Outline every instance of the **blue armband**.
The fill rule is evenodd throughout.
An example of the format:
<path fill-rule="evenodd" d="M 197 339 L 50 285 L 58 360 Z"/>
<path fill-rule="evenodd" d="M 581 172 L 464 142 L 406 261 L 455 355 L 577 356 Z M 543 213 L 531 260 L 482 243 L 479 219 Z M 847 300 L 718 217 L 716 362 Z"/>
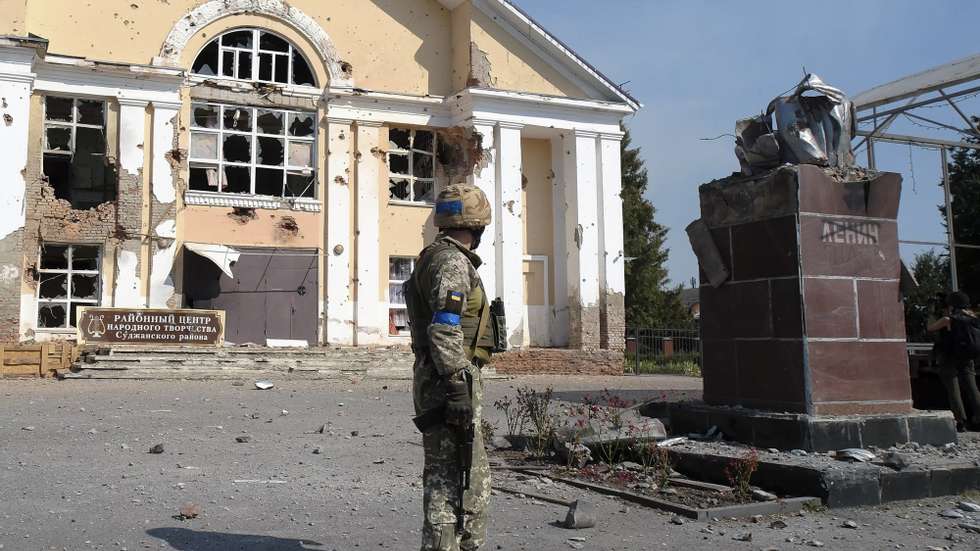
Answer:
<path fill-rule="evenodd" d="M 450 312 L 441 311 L 434 314 L 432 321 L 433 324 L 440 324 L 454 326 L 459 326 L 461 323 L 461 315 Z"/>

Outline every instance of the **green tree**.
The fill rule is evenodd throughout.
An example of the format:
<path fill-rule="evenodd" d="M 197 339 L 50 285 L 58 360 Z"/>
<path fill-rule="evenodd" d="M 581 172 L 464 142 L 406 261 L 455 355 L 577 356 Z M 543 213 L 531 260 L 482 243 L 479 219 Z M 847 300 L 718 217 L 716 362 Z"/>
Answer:
<path fill-rule="evenodd" d="M 631 137 L 627 128 L 621 145 L 622 165 L 622 190 L 624 234 L 624 248 L 627 261 L 625 267 L 626 293 L 626 318 L 628 327 L 687 327 L 693 322 L 679 300 L 680 286 L 671 289 L 666 267 L 669 251 L 664 245 L 668 230 L 655 221 L 656 210 L 652 203 L 644 197 L 648 184 L 648 175 L 641 156 L 640 148 L 631 148 Z"/>
<path fill-rule="evenodd" d="M 956 241 L 961 244 L 980 246 L 980 151 L 963 148 L 953 150 L 948 166 L 949 172 L 950 190 L 953 197 L 953 225 Z M 958 247 L 956 251 L 956 259 L 958 282 L 961 290 L 969 294 L 974 305 L 980 300 L 980 250 L 974 248 Z M 939 208 L 943 218 L 944 226 L 948 224 L 945 206 L 940 204 Z M 971 143 L 980 143 L 980 139 L 970 138 Z M 980 122 L 979 118 L 973 117 L 974 122 Z"/>
<path fill-rule="evenodd" d="M 950 286 L 950 276 L 948 256 L 932 250 L 916 255 L 911 270 L 918 284 L 918 288 L 906 295 L 904 301 L 906 326 L 906 330 L 909 342 L 932 342 L 932 336 L 925 330 L 930 317 L 935 317 L 943 305 Z"/>

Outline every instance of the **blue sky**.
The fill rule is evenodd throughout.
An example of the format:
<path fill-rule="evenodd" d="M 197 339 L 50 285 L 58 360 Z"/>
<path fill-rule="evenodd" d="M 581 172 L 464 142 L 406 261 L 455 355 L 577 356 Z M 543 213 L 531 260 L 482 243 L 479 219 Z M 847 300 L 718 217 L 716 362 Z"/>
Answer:
<path fill-rule="evenodd" d="M 774 1 L 713 2 L 689 0 L 515 0 L 522 8 L 615 81 L 623 83 L 646 107 L 628 123 L 650 171 L 648 197 L 658 209 L 657 220 L 669 228 L 670 274 L 673 283 L 687 283 L 698 271 L 683 228 L 698 216 L 697 184 L 728 175 L 738 169 L 730 137 L 711 142 L 699 139 L 732 132 L 736 119 L 762 111 L 772 98 L 798 83 L 804 68 L 851 95 L 914 72 L 980 52 L 976 36 L 980 1 L 867 0 L 806 2 Z M 940 241 L 945 239 L 935 207 L 943 199 L 936 185 L 941 175 L 937 152 L 890 145 L 877 148 L 878 168 L 905 174 L 899 236 L 905 240 Z M 895 125 L 893 132 L 935 135 L 931 130 L 913 127 Z M 980 113 L 980 100 L 969 100 L 962 105 L 967 112 Z M 903 256 L 909 260 L 922 247 L 903 246 Z M 956 122 L 943 116 L 942 122 Z"/>

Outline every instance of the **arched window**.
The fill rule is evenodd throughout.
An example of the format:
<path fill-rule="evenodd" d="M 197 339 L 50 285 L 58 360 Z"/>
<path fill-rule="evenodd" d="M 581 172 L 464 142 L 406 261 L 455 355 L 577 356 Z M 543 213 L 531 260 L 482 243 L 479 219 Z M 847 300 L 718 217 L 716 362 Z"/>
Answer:
<path fill-rule="evenodd" d="M 300 51 L 282 37 L 267 31 L 258 29 L 236 29 L 220 35 L 207 44 L 198 55 L 192 67 L 192 72 L 199 75 L 227 77 L 241 80 L 271 83 L 316 86 L 315 76 L 308 63 Z"/>

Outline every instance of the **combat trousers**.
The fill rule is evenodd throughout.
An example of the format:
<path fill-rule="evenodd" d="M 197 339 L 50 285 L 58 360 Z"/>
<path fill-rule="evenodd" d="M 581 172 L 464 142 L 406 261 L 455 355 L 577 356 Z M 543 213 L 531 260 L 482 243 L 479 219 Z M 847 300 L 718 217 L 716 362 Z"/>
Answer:
<path fill-rule="evenodd" d="M 980 424 L 980 391 L 977 386 L 974 362 L 961 360 L 947 359 L 940 369 L 940 378 L 946 390 L 950 407 L 957 423 L 969 424 L 962 396 L 965 392 L 970 409 L 973 425 Z"/>
<path fill-rule="evenodd" d="M 469 490 L 464 494 L 465 525 L 462 535 L 456 534 L 456 500 L 459 476 L 455 435 L 443 424 L 423 434 L 424 460 L 423 483 L 423 512 L 424 516 L 421 551 L 474 551 L 480 549 L 486 541 L 491 484 L 488 461 L 481 430 L 483 387 L 480 369 L 474 367 L 470 370 L 473 376 L 474 439 L 473 456 Z"/>

